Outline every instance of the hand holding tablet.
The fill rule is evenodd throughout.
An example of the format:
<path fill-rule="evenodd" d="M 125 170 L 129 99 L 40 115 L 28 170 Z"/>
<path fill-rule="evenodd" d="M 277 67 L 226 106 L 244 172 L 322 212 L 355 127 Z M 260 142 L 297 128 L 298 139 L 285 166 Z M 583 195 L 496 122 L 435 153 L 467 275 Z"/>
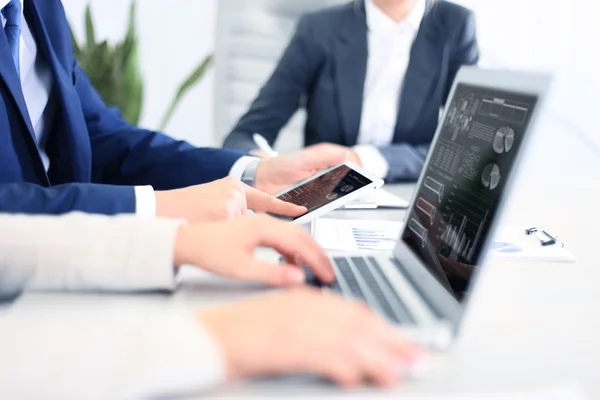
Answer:
<path fill-rule="evenodd" d="M 363 169 L 351 163 L 347 162 L 326 170 L 279 193 L 274 197 L 307 208 L 307 213 L 292 220 L 295 223 L 302 224 L 307 223 L 327 213 L 343 206 L 369 191 L 379 188 L 383 185 L 383 180 Z"/>

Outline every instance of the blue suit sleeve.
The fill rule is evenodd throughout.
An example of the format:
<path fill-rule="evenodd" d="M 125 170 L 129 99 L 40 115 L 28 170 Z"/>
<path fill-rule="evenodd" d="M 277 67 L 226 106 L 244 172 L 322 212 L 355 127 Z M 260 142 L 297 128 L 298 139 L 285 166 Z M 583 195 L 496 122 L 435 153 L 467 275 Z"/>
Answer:
<path fill-rule="evenodd" d="M 129 186 L 121 186 L 90 184 L 69 184 L 59 185 L 49 188 L 29 183 L 13 183 L 9 184 L 0 184 L 0 212 L 9 213 L 42 214 L 58 215 L 74 211 L 111 215 L 122 213 L 135 213 L 135 197 L 134 188 Z"/>
<path fill-rule="evenodd" d="M 430 144 L 424 144 L 415 146 L 405 143 L 401 143 L 380 147 L 379 150 L 386 159 L 389 165 L 389 171 L 386 180 L 391 182 L 408 181 L 416 181 L 419 177 L 430 148 Z M 447 101 L 448 96 L 455 78 L 460 68 L 466 65 L 476 65 L 479 60 L 479 50 L 476 35 L 475 19 L 473 13 L 469 11 L 465 14 L 465 18 L 458 31 L 456 37 L 452 51 L 451 60 L 448 71 L 447 84 L 444 94 L 444 102 Z"/>
<path fill-rule="evenodd" d="M 90 139 L 92 154 L 92 178 L 94 182 L 113 185 L 152 185 L 155 190 L 169 190 L 213 181 L 227 176 L 232 166 L 243 154 L 238 151 L 209 148 L 196 148 L 185 142 L 175 140 L 163 134 L 134 127 L 123 120 L 118 109 L 107 107 L 91 84 L 85 73 L 77 63 L 74 67 L 75 88 L 78 93 Z"/>
<path fill-rule="evenodd" d="M 387 146 L 383 146 L 378 148 L 381 153 L 388 163 L 389 167 L 388 174 L 385 179 L 388 182 L 409 182 L 418 180 L 426 158 L 429 151 L 430 145 L 428 144 L 414 146 L 406 143 L 399 143 Z"/>
<path fill-rule="evenodd" d="M 302 17 L 292 39 L 273 73 L 252 104 L 249 110 L 240 120 L 224 142 L 224 147 L 235 148 L 246 152 L 256 148 L 252 138 L 253 133 L 260 133 L 272 146 L 280 131 L 299 108 L 303 97 L 311 85 L 322 62 L 324 52 L 314 39 L 310 21 L 310 15 Z"/>

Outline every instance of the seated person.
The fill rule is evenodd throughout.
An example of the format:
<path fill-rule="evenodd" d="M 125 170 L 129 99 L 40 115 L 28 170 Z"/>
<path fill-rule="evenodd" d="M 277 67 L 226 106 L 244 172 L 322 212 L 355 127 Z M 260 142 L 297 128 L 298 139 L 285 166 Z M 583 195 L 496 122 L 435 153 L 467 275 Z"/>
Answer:
<path fill-rule="evenodd" d="M 223 206 L 231 196 L 231 189 L 218 185 L 197 186 L 230 176 L 244 181 L 262 191 L 277 190 L 313 175 L 318 170 L 344 161 L 344 152 L 322 154 L 314 149 L 260 163 L 258 159 L 233 150 L 197 148 L 169 137 L 128 124 L 115 109 L 106 106 L 75 59 L 69 26 L 60 0 L 32 1 L 0 0 L 0 19 L 3 23 L 3 31 L 0 35 L 0 73 L 3 84 L 0 95 L 0 213 L 60 214 L 76 211 L 111 215 L 131 212 L 150 219 L 156 216 L 183 218 L 192 222 L 223 217 Z M 271 196 L 255 196 L 248 198 L 248 206 L 255 210 L 279 212 L 268 208 L 274 206 L 289 215 Z"/>
<path fill-rule="evenodd" d="M 444 0 L 358 0 L 347 4 L 308 14 L 300 20 L 295 34 L 274 72 L 249 109 L 226 139 L 223 146 L 250 152 L 257 149 L 252 137 L 254 133 L 260 134 L 272 145 L 283 127 L 300 106 L 306 107 L 307 119 L 304 131 L 305 146 L 325 142 L 346 146 L 352 150 L 352 160 L 388 181 L 412 181 L 418 178 L 438 123 L 440 109 L 445 103 L 457 72 L 462 66 L 477 64 L 479 55 L 472 11 Z"/>
<path fill-rule="evenodd" d="M 166 304 L 159 308 L 153 301 L 136 303 L 135 307 L 112 303 L 107 307 L 95 298 L 83 305 L 58 307 L 48 304 L 19 304 L 19 300 L 0 309 L 0 392 L 1 398 L 87 398 L 96 393 L 107 399 L 164 398 L 175 395 L 196 393 L 222 382 L 266 375 L 290 373 L 314 373 L 350 387 L 368 383 L 384 386 L 396 385 L 398 367 L 411 365 L 419 350 L 363 305 L 346 301 L 335 295 L 306 288 L 293 288 L 287 291 L 260 296 L 254 299 L 211 308 L 191 310 Z M 299 263 L 307 264 L 323 281 L 331 282 L 335 276 L 327 258 L 314 240 L 298 226 L 260 215 L 242 217 L 231 221 L 196 225 L 168 219 L 143 220 L 132 216 L 111 217 L 76 213 L 59 217 L 0 214 L 0 296 L 14 297 L 23 291 L 131 291 L 175 288 L 175 266 L 187 264 L 227 277 L 256 281 L 274 285 L 294 286 L 302 283 L 305 277 Z M 270 246 L 290 261 L 285 265 L 260 261 L 252 257 L 257 246 Z"/>

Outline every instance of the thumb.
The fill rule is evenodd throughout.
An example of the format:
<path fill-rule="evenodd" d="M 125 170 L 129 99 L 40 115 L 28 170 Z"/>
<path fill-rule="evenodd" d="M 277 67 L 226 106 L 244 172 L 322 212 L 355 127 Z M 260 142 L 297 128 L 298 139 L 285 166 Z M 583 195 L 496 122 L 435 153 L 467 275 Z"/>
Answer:
<path fill-rule="evenodd" d="M 282 264 L 255 260 L 250 267 L 246 270 L 245 279 L 263 283 L 273 286 L 291 286 L 303 284 L 306 278 L 303 270 L 297 266 L 289 264 Z"/>

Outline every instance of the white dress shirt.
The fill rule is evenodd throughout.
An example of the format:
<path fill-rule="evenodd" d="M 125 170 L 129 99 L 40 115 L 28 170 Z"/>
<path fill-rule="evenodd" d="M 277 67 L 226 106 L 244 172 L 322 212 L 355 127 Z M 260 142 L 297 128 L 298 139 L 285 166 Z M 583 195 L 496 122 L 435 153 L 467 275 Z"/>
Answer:
<path fill-rule="evenodd" d="M 31 123 L 33 127 L 39 153 L 47 172 L 50 165 L 45 149 L 48 134 L 49 123 L 57 107 L 49 101 L 53 86 L 53 78 L 51 70 L 46 61 L 38 51 L 36 42 L 22 13 L 21 26 L 20 53 L 20 72 L 21 84 Z M 156 217 L 156 201 L 154 191 L 151 186 L 137 186 L 135 190 L 135 201 L 136 215 L 146 219 Z M 248 157 L 242 157 L 235 163 L 230 171 L 230 175 L 240 179 L 246 167 L 254 158 Z M 0 10 L 6 6 L 11 0 L 0 0 Z M 6 23 L 4 17 L 0 15 L 3 28 Z"/>
<path fill-rule="evenodd" d="M 22 13 L 20 47 L 20 70 L 21 84 L 25 101 L 27 105 L 30 120 L 32 124 L 36 138 L 39 152 L 46 170 L 49 168 L 49 161 L 44 149 L 47 136 L 48 120 L 51 113 L 46 111 L 53 85 L 51 72 L 44 61 L 43 57 L 38 57 L 37 45 Z M 0 11 L 11 1 L 9 0 L 0 0 Z M 0 15 L 3 27 L 7 24 L 4 16 Z"/>
<path fill-rule="evenodd" d="M 108 299 L 81 300 L 70 307 L 63 302 L 59 307 L 47 306 L 19 308 L 19 303 L 0 311 L 0 398 L 100 398 L 105 399 L 156 398 L 166 394 L 198 392 L 221 382 L 225 376 L 223 360 L 216 344 L 199 323 L 192 310 L 144 301 L 134 305 L 113 304 Z M 61 217 L 0 214 L 0 297 L 24 291 L 52 290 L 71 291 L 123 291 L 165 289 L 174 289 L 173 255 L 176 237 L 181 222 L 157 218 L 151 221 L 145 221 L 134 216 L 111 217 L 73 213 Z"/>
<path fill-rule="evenodd" d="M 418 0 L 413 10 L 401 22 L 396 22 L 375 5 L 372 0 L 365 0 L 366 19 L 368 30 L 368 56 L 366 77 L 364 86 L 363 103 L 358 140 L 358 145 L 353 148 L 358 154 L 364 167 L 380 177 L 386 178 L 390 165 L 376 147 L 388 145 L 392 142 L 397 120 L 401 90 L 406 72 L 410 59 L 410 54 L 414 40 L 417 34 L 426 9 L 426 0 Z"/>

